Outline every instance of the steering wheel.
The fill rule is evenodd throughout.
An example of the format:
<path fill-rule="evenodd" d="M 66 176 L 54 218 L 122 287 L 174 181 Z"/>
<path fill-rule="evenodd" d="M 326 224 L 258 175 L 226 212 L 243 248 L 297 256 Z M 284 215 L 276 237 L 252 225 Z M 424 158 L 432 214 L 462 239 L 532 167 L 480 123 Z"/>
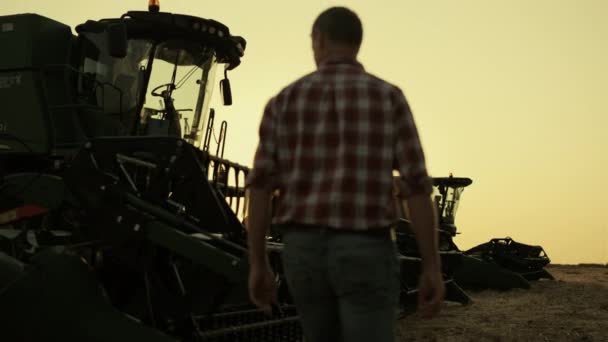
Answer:
<path fill-rule="evenodd" d="M 163 93 L 166 91 L 159 93 L 157 92 L 162 88 L 167 87 L 171 90 L 175 90 L 176 88 L 175 84 L 173 83 L 165 83 L 167 84 L 163 84 L 156 87 L 151 91 L 151 95 L 153 96 L 160 97 L 164 97 Z"/>

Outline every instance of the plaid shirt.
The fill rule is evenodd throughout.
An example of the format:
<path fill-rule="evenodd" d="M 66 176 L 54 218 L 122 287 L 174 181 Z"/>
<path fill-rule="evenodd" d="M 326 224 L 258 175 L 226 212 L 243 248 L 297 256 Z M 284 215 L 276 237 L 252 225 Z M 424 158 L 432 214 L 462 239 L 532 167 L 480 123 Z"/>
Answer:
<path fill-rule="evenodd" d="M 279 191 L 273 220 L 275 224 L 291 223 L 324 225 L 335 228 L 362 229 L 388 226 L 398 218 L 394 209 L 393 170 L 399 171 L 401 182 L 400 195 L 406 197 L 416 194 L 431 194 L 433 184 L 427 174 L 424 157 L 416 127 L 408 103 L 400 89 L 366 72 L 358 62 L 322 64 L 318 70 L 289 85 L 267 103 L 259 129 L 259 142 L 252 169 L 245 182 L 248 187 L 268 187 Z"/>

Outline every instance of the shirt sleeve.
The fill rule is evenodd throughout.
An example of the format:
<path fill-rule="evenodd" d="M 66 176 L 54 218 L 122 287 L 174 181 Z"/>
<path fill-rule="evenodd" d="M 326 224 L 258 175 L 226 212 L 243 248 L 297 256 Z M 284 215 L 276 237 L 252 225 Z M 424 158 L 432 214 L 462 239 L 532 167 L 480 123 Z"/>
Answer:
<path fill-rule="evenodd" d="M 393 109 L 395 116 L 395 144 L 394 167 L 399 173 L 399 182 L 398 196 L 402 198 L 407 198 L 416 195 L 430 195 L 432 192 L 432 180 L 428 175 L 425 158 L 418 132 L 410 107 L 406 99 L 401 90 L 397 89 L 396 93 L 393 98 Z"/>
<path fill-rule="evenodd" d="M 277 179 L 277 145 L 276 122 L 276 115 L 274 109 L 275 98 L 267 102 L 259 128 L 259 141 L 254 158 L 253 167 L 247 176 L 245 187 L 258 187 L 276 189 L 278 184 Z"/>

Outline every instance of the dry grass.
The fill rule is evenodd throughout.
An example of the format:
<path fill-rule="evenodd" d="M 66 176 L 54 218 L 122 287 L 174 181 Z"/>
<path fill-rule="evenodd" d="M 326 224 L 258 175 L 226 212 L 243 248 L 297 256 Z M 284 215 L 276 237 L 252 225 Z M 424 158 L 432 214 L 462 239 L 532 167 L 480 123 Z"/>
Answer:
<path fill-rule="evenodd" d="M 547 268 L 557 280 L 553 281 L 544 280 L 532 283 L 531 290 L 513 290 L 504 292 L 486 291 L 469 293 L 475 302 L 467 307 L 454 304 L 446 304 L 439 317 L 428 322 L 413 315 L 403 320 L 400 327 L 400 341 L 608 341 L 608 266 L 581 265 L 577 266 L 555 265 Z"/>

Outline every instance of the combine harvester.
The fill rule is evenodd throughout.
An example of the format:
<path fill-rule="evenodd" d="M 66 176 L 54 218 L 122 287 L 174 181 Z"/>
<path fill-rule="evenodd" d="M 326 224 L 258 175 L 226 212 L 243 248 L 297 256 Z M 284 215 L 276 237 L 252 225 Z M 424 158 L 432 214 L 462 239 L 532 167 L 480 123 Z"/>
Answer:
<path fill-rule="evenodd" d="M 89 21 L 76 27 L 76 37 L 68 26 L 33 13 L 0 17 L 0 43 L 5 51 L 0 57 L 0 194 L 0 296 L 0 340 L 11 341 L 300 341 L 301 333 L 294 307 L 284 300 L 269 317 L 250 305 L 247 293 L 248 270 L 245 231 L 237 214 L 243 210 L 243 181 L 248 169 L 221 158 L 220 142 L 215 156 L 208 152 L 214 114 L 209 106 L 216 68 L 224 67 L 221 85 L 225 105 L 232 103 L 228 73 L 240 64 L 247 42 L 217 21 L 185 15 L 158 12 L 158 2 L 152 0 L 149 11 L 131 11 L 116 19 Z M 191 95 L 194 108 L 176 109 Z M 225 138 L 226 126 L 223 122 L 221 136 Z"/>
<path fill-rule="evenodd" d="M 516 242 L 510 238 L 497 238 L 462 252 L 452 240 L 458 233 L 455 223 L 455 216 L 462 193 L 466 187 L 472 184 L 472 180 L 468 178 L 456 178 L 451 175 L 448 177 L 434 178 L 435 196 L 434 196 L 440 222 L 440 250 L 461 254 L 457 264 L 452 269 L 451 276 L 459 285 L 467 289 L 490 289 L 506 290 L 514 288 L 530 288 L 529 281 L 543 278 L 554 279 L 544 267 L 549 264 L 550 260 L 541 246 L 534 246 Z"/>

